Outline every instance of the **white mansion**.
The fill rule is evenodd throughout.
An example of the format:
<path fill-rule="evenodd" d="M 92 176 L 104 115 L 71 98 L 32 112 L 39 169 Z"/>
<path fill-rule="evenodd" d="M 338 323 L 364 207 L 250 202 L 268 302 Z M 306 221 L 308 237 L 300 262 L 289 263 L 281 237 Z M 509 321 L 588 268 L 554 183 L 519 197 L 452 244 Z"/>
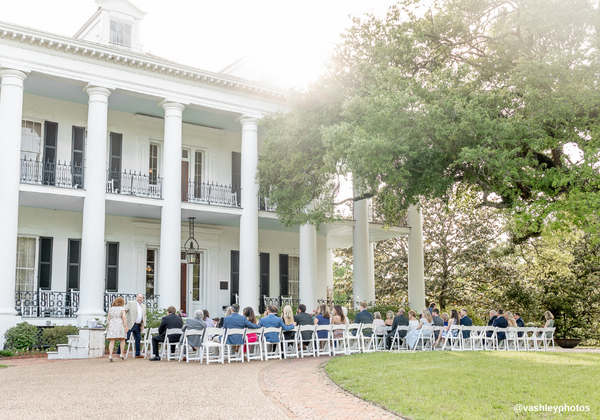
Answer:
<path fill-rule="evenodd" d="M 40 326 L 50 323 L 84 325 L 88 319 L 104 316 L 105 306 L 117 295 L 143 293 L 160 307 L 175 306 L 189 312 L 207 308 L 213 316 L 221 316 L 224 307 L 234 302 L 257 309 L 266 297 L 290 296 L 314 309 L 318 299 L 326 299 L 333 285 L 332 248 L 354 246 L 354 298 L 362 300 L 375 300 L 372 242 L 409 234 L 411 302 L 424 304 L 421 218 L 416 210 L 409 211 L 408 225 L 387 229 L 369 221 L 369 200 L 354 202 L 354 219 L 328 225 L 285 228 L 258 193 L 255 174 L 262 143 L 258 120 L 267 113 L 286 109 L 287 92 L 244 77 L 236 65 L 221 73 L 212 73 L 159 58 L 141 51 L 139 28 L 145 14 L 126 0 L 95 0 L 100 8 L 72 39 L 0 21 L 0 164 L 0 338 L 6 329 L 23 320 Z M 196 264 L 187 264 L 184 246 L 190 217 L 195 217 L 195 238 L 199 245 Z"/>

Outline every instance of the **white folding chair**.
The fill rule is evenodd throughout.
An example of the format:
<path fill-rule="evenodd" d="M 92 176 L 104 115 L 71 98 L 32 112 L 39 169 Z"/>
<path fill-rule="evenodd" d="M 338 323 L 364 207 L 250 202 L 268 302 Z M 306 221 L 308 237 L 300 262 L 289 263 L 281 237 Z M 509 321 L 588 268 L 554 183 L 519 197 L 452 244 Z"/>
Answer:
<path fill-rule="evenodd" d="M 508 327 L 506 330 L 506 350 L 510 350 L 517 351 L 518 349 L 518 338 L 517 334 L 518 328 L 514 327 Z"/>
<path fill-rule="evenodd" d="M 314 357 L 316 356 L 315 341 L 316 329 L 314 325 L 302 325 L 299 330 L 300 336 L 300 350 L 301 358 L 310 356 Z M 302 334 L 304 331 L 306 334 Z M 303 337 L 306 335 L 306 338 Z"/>
<path fill-rule="evenodd" d="M 347 334 L 347 324 L 338 324 L 332 326 L 331 331 L 331 348 L 333 356 L 338 355 L 345 355 L 347 350 L 346 344 L 347 340 L 346 334 Z M 341 336 L 335 333 L 338 331 L 342 332 Z"/>
<path fill-rule="evenodd" d="M 429 326 L 423 325 L 419 331 L 419 335 L 415 344 L 414 351 L 418 348 L 423 351 L 431 351 L 432 349 L 433 326 Z"/>
<path fill-rule="evenodd" d="M 245 352 L 246 359 L 249 363 L 251 360 L 263 360 L 263 351 L 262 340 L 261 336 L 263 331 L 263 327 L 256 329 L 246 329 L 246 333 L 244 338 L 245 344 Z M 249 342 L 249 334 L 256 334 L 257 339 L 253 342 Z"/>
<path fill-rule="evenodd" d="M 507 343 L 506 339 L 507 328 L 504 328 L 496 327 L 496 342 L 495 340 L 496 346 L 496 350 L 507 350 Z M 505 338 L 501 339 L 500 336 L 501 333 L 505 333 L 503 335 Z"/>
<path fill-rule="evenodd" d="M 179 361 L 180 363 L 185 356 L 187 364 L 192 359 L 195 361 L 200 361 L 202 364 L 203 354 L 202 345 L 195 348 L 189 344 L 189 337 L 199 336 L 202 343 L 205 330 L 195 330 L 185 329 L 183 341 L 180 347 L 179 356 Z"/>
<path fill-rule="evenodd" d="M 281 341 L 283 348 L 283 355 L 285 359 L 293 357 L 299 358 L 298 341 L 298 326 L 293 326 L 295 327 L 288 332 L 293 332 L 292 338 L 288 339 L 285 338 L 285 332 L 282 333 Z"/>
<path fill-rule="evenodd" d="M 330 323 L 329 325 L 317 325 L 315 331 L 316 331 L 315 338 L 315 342 L 316 356 L 319 357 L 322 355 L 326 355 L 331 356 L 331 345 L 330 347 L 331 339 L 331 329 L 332 327 Z M 320 337 L 318 332 L 325 332 L 325 337 Z"/>
<path fill-rule="evenodd" d="M 280 336 L 282 331 L 281 327 L 267 327 L 269 328 L 264 328 L 262 336 L 263 350 L 264 360 L 275 359 L 281 359 L 282 357 Z M 268 342 L 266 335 L 269 333 L 276 333 L 278 341 L 276 342 Z M 269 346 L 271 346 L 271 350 L 269 350 Z"/>
<path fill-rule="evenodd" d="M 474 350 L 473 339 L 473 328 L 475 327 L 469 326 L 462 326 L 462 330 L 459 334 L 459 335 L 461 342 L 461 349 L 464 350 Z"/>
<path fill-rule="evenodd" d="M 526 327 L 518 327 L 517 330 L 516 335 L 517 335 L 516 339 L 517 349 L 519 351 L 528 351 L 527 341 L 528 333 L 528 328 Z"/>
<path fill-rule="evenodd" d="M 224 338 L 227 361 L 230 364 L 231 360 L 244 362 L 243 344 L 227 344 L 228 338 L 234 336 L 241 336 L 243 343 L 245 342 L 245 328 L 238 329 L 230 328 L 226 330 L 225 338 Z"/>
<path fill-rule="evenodd" d="M 542 330 L 541 341 L 544 352 L 549 350 L 550 343 L 552 346 L 552 351 L 555 351 L 554 342 L 554 334 L 555 330 L 554 326 L 549 328 L 543 328 Z"/>
<path fill-rule="evenodd" d="M 158 334 L 158 328 L 147 328 L 146 331 L 146 335 L 144 340 L 143 347 L 144 358 L 151 354 L 152 337 Z M 149 351 L 150 348 L 150 353 Z"/>
<path fill-rule="evenodd" d="M 362 348 L 361 347 L 361 340 L 362 338 L 361 333 L 361 329 L 364 324 L 351 323 L 348 326 L 346 337 L 347 336 L 347 349 L 348 354 L 356 353 L 360 353 Z"/>
<path fill-rule="evenodd" d="M 385 344 L 386 336 L 388 332 L 388 326 L 376 326 L 374 332 L 373 331 L 373 336 L 375 343 L 375 351 L 381 351 L 385 350 Z"/>
<path fill-rule="evenodd" d="M 205 355 L 207 364 L 209 364 L 211 361 L 219 363 L 224 364 L 224 360 L 225 346 L 224 348 L 225 341 L 224 339 L 226 334 L 224 328 L 208 328 L 204 336 L 203 350 Z M 209 339 L 210 336 L 213 339 Z"/>
<path fill-rule="evenodd" d="M 376 351 L 376 343 L 374 333 L 375 335 L 375 328 L 373 324 L 362 324 L 362 327 L 360 331 L 360 343 L 363 353 L 368 353 Z"/>
<path fill-rule="evenodd" d="M 168 362 L 172 359 L 179 359 L 179 341 L 171 343 L 169 337 L 171 335 L 176 335 L 178 334 L 182 336 L 183 332 L 181 328 L 176 328 L 174 329 L 167 329 L 165 333 L 165 340 L 162 346 L 161 360 L 165 360 L 165 351 L 166 353 L 166 358 Z"/>
<path fill-rule="evenodd" d="M 440 334 L 442 334 L 442 330 L 446 327 L 440 326 L 433 326 L 433 342 L 436 342 Z M 434 347 L 432 345 L 433 350 L 438 351 L 436 350 L 441 350 L 441 347 L 438 346 Z"/>
<path fill-rule="evenodd" d="M 484 350 L 496 350 L 498 345 L 497 335 L 496 331 L 496 327 L 491 326 L 487 326 L 489 327 L 486 327 L 486 334 Z M 488 338 L 487 333 L 491 331 L 491 335 Z"/>
<path fill-rule="evenodd" d="M 460 326 L 453 324 L 446 333 L 445 337 L 442 338 L 443 343 L 442 350 L 461 350 L 460 346 L 461 338 L 460 336 L 461 330 Z"/>
<path fill-rule="evenodd" d="M 471 337 L 472 349 L 475 351 L 479 351 L 484 350 L 484 335 L 485 327 L 481 326 L 472 326 L 471 329 Z"/>
<path fill-rule="evenodd" d="M 406 336 L 409 331 L 409 326 L 398 326 L 394 334 L 390 347 L 390 351 L 396 350 L 400 351 L 404 350 L 408 350 L 406 340 Z M 400 331 L 404 331 L 405 333 L 403 337 L 400 337 Z M 397 347 L 397 349 L 394 348 Z"/>
<path fill-rule="evenodd" d="M 130 351 L 132 353 L 132 357 L 135 357 L 135 342 L 134 335 L 135 334 L 131 333 L 128 340 L 127 341 L 126 352 L 124 357 L 127 359 L 129 355 Z M 141 347 L 141 342 L 140 345 Z"/>

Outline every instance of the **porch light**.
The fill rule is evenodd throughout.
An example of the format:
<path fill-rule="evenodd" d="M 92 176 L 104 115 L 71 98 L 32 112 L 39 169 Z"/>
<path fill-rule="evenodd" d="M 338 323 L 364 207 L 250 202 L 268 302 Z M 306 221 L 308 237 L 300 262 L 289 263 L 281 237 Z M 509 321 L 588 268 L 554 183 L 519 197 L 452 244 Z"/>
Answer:
<path fill-rule="evenodd" d="M 184 247 L 186 254 L 186 262 L 189 264 L 197 264 L 197 255 L 199 247 L 198 243 L 194 237 L 194 223 L 195 217 L 189 217 L 189 237 L 185 243 Z"/>

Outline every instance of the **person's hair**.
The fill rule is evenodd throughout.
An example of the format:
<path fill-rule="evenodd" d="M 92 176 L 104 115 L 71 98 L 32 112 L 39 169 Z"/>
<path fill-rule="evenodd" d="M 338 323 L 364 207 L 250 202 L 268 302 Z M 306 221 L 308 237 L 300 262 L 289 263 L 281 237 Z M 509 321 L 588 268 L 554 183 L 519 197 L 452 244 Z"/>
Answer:
<path fill-rule="evenodd" d="M 439 315 L 439 309 L 435 308 L 431 311 L 431 313 L 435 313 Z"/>
<path fill-rule="evenodd" d="M 381 319 L 381 315 L 379 311 L 375 311 L 377 312 L 374 312 L 373 317 L 374 315 L 374 319 Z"/>
<path fill-rule="evenodd" d="M 408 314 L 414 316 L 412 317 L 416 318 L 416 311 L 412 310 L 411 309 L 408 313 Z"/>
<path fill-rule="evenodd" d="M 306 312 L 306 305 L 302 304 L 299 304 L 297 308 L 303 313 Z"/>
<path fill-rule="evenodd" d="M 214 319 L 213 317 L 213 322 L 215 323 L 215 327 L 220 321 L 220 318 L 219 317 L 215 317 Z"/>
<path fill-rule="evenodd" d="M 124 306 L 125 304 L 125 302 L 123 298 L 121 297 L 119 297 L 115 299 L 112 304 L 113 307 L 120 306 Z"/>
<path fill-rule="evenodd" d="M 456 309 L 452 309 L 451 312 L 451 318 L 454 318 L 456 326 L 457 325 L 459 324 L 459 318 L 458 311 Z"/>
<path fill-rule="evenodd" d="M 344 307 L 343 309 L 341 305 L 335 305 L 334 308 L 337 316 L 339 316 L 342 323 L 345 323 L 346 319 L 346 316 L 344 312 Z"/>
<path fill-rule="evenodd" d="M 284 322 L 286 325 L 290 325 L 294 323 L 293 311 L 290 305 L 286 305 L 283 309 L 282 314 L 282 318 Z"/>
<path fill-rule="evenodd" d="M 507 312 L 506 315 L 507 320 L 509 328 L 510 327 L 517 327 L 517 325 L 513 315 L 511 312 Z"/>
<path fill-rule="evenodd" d="M 225 317 L 230 316 L 232 313 L 232 307 L 230 306 L 226 308 Z M 238 308 L 239 310 L 239 307 Z"/>
<path fill-rule="evenodd" d="M 194 312 L 194 317 L 199 319 L 204 320 L 205 318 L 204 311 L 200 309 Z"/>
<path fill-rule="evenodd" d="M 429 306 L 431 308 L 433 308 L 437 305 L 433 302 L 431 302 Z"/>
<path fill-rule="evenodd" d="M 402 308 L 399 308 L 398 313 L 398 314 L 403 315 L 405 312 L 406 311 Z"/>
<path fill-rule="evenodd" d="M 256 317 L 254 311 L 252 307 L 247 307 L 243 309 L 243 316 L 247 318 L 247 320 L 254 324 L 256 324 Z"/>
<path fill-rule="evenodd" d="M 205 322 L 207 318 L 210 318 L 210 315 L 208 310 L 206 309 L 203 310 L 204 315 L 203 319 Z"/>
<path fill-rule="evenodd" d="M 387 311 L 386 316 L 387 319 L 393 319 L 394 315 L 393 311 Z"/>
<path fill-rule="evenodd" d="M 329 319 L 331 316 L 330 317 L 330 312 L 328 307 L 326 304 L 322 304 L 319 306 L 320 310 L 320 314 L 325 318 Z"/>
<path fill-rule="evenodd" d="M 515 311 L 514 316 L 518 316 L 521 317 L 521 314 L 517 312 L 516 313 Z"/>
<path fill-rule="evenodd" d="M 232 307 L 231 308 L 232 312 L 238 313 L 240 308 L 239 304 L 234 304 L 230 306 Z"/>
<path fill-rule="evenodd" d="M 549 311 L 547 310 L 544 314 L 545 319 L 547 320 L 554 319 L 554 318 L 553 314 Z"/>
<path fill-rule="evenodd" d="M 496 311 L 494 310 L 490 310 L 490 313 L 492 316 L 497 315 Z"/>
<path fill-rule="evenodd" d="M 267 308 L 268 312 L 276 314 L 278 311 L 278 307 L 274 305 L 268 305 Z"/>
<path fill-rule="evenodd" d="M 445 312 L 441 314 L 442 319 L 447 322 L 449 320 L 449 316 L 448 313 Z"/>
<path fill-rule="evenodd" d="M 465 313 L 467 315 L 468 314 L 468 310 L 466 308 L 462 308 L 461 311 Z"/>
<path fill-rule="evenodd" d="M 432 323 L 433 321 L 430 311 L 428 309 L 424 309 L 422 313 L 423 315 L 426 319 L 428 323 Z"/>
<path fill-rule="evenodd" d="M 177 311 L 175 307 L 173 306 L 169 306 L 167 309 L 167 313 L 171 314 L 175 314 Z"/>
<path fill-rule="evenodd" d="M 497 313 L 499 314 L 497 315 L 503 315 L 504 313 L 503 309 L 498 309 Z"/>
<path fill-rule="evenodd" d="M 361 302 L 360 303 L 360 307 L 364 309 L 365 310 L 366 310 L 368 306 L 367 302 L 363 301 Z"/>

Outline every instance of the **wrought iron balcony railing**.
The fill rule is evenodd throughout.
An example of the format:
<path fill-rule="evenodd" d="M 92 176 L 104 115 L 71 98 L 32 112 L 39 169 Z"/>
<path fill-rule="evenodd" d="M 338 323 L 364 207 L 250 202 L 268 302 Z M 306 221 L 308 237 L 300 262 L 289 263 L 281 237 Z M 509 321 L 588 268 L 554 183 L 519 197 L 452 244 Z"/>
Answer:
<path fill-rule="evenodd" d="M 200 183 L 188 182 L 187 185 L 183 184 L 182 200 L 193 203 L 197 203 L 230 207 L 240 207 L 239 196 L 238 192 L 231 187 L 232 186 L 212 183 Z"/>
<path fill-rule="evenodd" d="M 162 178 L 155 176 L 150 176 L 143 174 L 130 171 L 119 172 L 115 171 L 107 171 L 107 193 L 129 195 L 152 198 L 162 198 Z"/>
<path fill-rule="evenodd" d="M 268 197 L 264 197 L 259 194 L 258 199 L 258 204 L 259 210 L 261 210 L 271 212 L 275 212 L 276 210 L 276 205 L 271 203 Z"/>
<path fill-rule="evenodd" d="M 75 317 L 79 306 L 79 291 L 73 291 L 65 292 L 43 291 L 19 291 L 15 292 L 15 308 L 19 315 L 23 317 L 49 317 L 70 318 Z"/>
<path fill-rule="evenodd" d="M 84 175 L 83 166 L 75 163 L 73 164 L 65 162 L 61 163 L 60 160 L 56 163 L 48 161 L 44 162 L 27 159 L 21 159 L 21 183 L 53 186 L 63 188 L 82 189 L 84 185 Z"/>
<path fill-rule="evenodd" d="M 132 301 L 136 300 L 137 294 L 129 294 L 114 292 L 104 292 L 104 310 L 107 314 L 114 300 L 121 296 L 125 301 Z M 147 310 L 158 310 L 158 303 L 159 295 L 144 295 L 144 302 L 146 306 Z"/>

